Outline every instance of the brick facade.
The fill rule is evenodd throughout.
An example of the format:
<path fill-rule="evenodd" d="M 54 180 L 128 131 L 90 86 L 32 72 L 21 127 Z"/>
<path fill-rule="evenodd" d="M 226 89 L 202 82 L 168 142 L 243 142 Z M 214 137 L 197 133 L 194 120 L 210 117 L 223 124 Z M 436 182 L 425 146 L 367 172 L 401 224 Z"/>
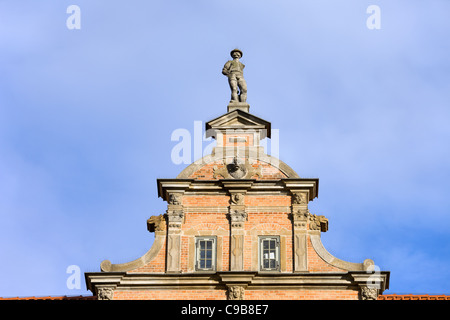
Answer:
<path fill-rule="evenodd" d="M 320 234 L 328 230 L 328 219 L 309 212 L 308 203 L 318 197 L 318 179 L 303 179 L 282 161 L 265 154 L 258 142 L 265 136 L 270 137 L 270 124 L 244 111 L 237 109 L 207 123 L 206 128 L 218 143 L 211 155 L 206 156 L 187 167 L 174 179 L 158 179 L 158 195 L 167 202 L 167 211 L 158 216 L 152 216 L 147 222 L 149 231 L 155 233 L 155 241 L 146 255 L 128 263 L 118 265 L 103 260 L 100 273 L 86 273 L 87 287 L 101 299 L 155 299 L 186 300 L 209 299 L 220 300 L 231 299 L 270 300 L 333 299 L 374 299 L 388 287 L 389 272 L 370 272 L 375 263 L 368 259 L 361 263 L 344 262 L 328 253 L 321 243 Z M 207 242 L 210 249 L 200 246 L 200 240 Z M 231 124 L 235 130 L 230 133 Z"/>

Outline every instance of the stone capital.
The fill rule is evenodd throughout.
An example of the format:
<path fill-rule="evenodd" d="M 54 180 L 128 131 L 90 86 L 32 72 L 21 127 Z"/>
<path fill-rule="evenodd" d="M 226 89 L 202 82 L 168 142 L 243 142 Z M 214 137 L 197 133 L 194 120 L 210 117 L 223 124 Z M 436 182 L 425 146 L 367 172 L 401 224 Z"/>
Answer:
<path fill-rule="evenodd" d="M 248 215 L 249 214 L 245 211 L 245 207 L 241 206 L 237 207 L 231 207 L 228 216 L 232 227 L 242 227 L 245 221 L 247 221 Z"/>

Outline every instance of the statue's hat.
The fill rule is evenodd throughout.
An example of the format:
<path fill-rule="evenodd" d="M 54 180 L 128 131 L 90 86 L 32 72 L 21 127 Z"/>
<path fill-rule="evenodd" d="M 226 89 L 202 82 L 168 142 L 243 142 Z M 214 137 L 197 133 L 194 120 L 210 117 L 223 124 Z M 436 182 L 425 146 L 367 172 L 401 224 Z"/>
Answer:
<path fill-rule="evenodd" d="M 239 52 L 242 58 L 243 54 L 241 50 L 236 48 L 237 49 L 232 50 L 230 53 L 231 57 L 232 56 L 234 52 Z"/>

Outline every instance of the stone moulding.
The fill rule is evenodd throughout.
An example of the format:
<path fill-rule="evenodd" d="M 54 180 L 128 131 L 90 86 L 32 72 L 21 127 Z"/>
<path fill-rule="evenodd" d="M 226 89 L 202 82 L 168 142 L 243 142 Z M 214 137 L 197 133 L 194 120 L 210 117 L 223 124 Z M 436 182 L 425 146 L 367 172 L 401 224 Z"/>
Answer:
<path fill-rule="evenodd" d="M 158 196 L 167 201 L 169 193 L 174 189 L 183 190 L 185 195 L 195 194 L 200 195 L 213 194 L 217 194 L 221 193 L 225 195 L 232 189 L 246 189 L 248 195 L 257 193 L 265 195 L 269 193 L 290 195 L 291 189 L 302 189 L 309 192 L 309 202 L 318 196 L 318 179 L 314 178 L 309 179 L 303 178 L 286 178 L 270 180 L 244 179 L 237 180 L 231 179 L 209 180 L 183 179 L 175 178 L 177 179 L 157 179 L 158 191 Z"/>
<path fill-rule="evenodd" d="M 242 271 L 228 272 L 171 274 L 114 272 L 108 273 L 86 273 L 87 285 L 89 290 L 96 292 L 97 288 L 108 286 L 113 287 L 118 291 L 147 290 L 226 290 L 232 286 L 239 286 L 247 290 L 350 290 L 359 291 L 365 287 L 372 274 L 362 271 L 357 271 L 326 273 L 266 273 Z M 379 276 L 381 284 L 378 294 L 382 294 L 383 290 L 388 289 L 388 272 L 381 272 Z"/>
<path fill-rule="evenodd" d="M 157 255 L 163 247 L 166 239 L 165 235 L 155 235 L 155 239 L 150 249 L 141 257 L 135 260 L 126 263 L 120 264 L 113 264 L 108 260 L 102 261 L 100 267 L 102 272 L 124 272 L 132 270 L 138 268 L 147 264 L 153 260 Z"/>
<path fill-rule="evenodd" d="M 310 231 L 310 239 L 313 247 L 317 254 L 326 262 L 331 265 L 344 270 L 353 271 L 367 271 L 372 266 L 374 266 L 374 262 L 370 259 L 366 259 L 363 263 L 355 263 L 344 261 L 335 257 L 325 249 L 321 240 L 320 233 L 314 234 Z"/>

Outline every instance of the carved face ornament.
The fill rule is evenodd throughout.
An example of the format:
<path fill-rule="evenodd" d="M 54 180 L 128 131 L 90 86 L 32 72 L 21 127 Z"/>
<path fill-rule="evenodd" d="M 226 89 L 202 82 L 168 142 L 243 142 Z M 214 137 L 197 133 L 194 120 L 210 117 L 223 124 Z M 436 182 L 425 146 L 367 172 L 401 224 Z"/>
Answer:
<path fill-rule="evenodd" d="M 239 179 L 243 177 L 247 174 L 247 171 L 245 165 L 235 157 L 233 160 L 233 162 L 228 165 L 227 164 L 228 173 L 234 178 Z"/>

